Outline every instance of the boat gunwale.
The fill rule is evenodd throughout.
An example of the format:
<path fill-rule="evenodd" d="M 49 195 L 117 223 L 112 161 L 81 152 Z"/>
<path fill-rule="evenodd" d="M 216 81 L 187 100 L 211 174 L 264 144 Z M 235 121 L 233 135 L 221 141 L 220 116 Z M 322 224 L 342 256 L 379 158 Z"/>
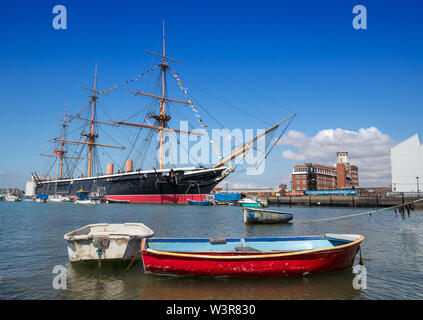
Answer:
<path fill-rule="evenodd" d="M 151 231 L 151 235 L 146 238 L 154 236 L 154 231 L 142 223 L 132 222 L 127 223 L 105 223 L 89 224 L 72 231 L 67 232 L 64 236 L 64 239 L 70 242 L 76 241 L 80 241 L 91 240 L 97 236 L 90 233 L 91 227 L 97 227 L 113 225 L 122 225 L 125 227 L 125 225 L 138 227 L 142 229 L 145 227 L 147 231 Z M 131 239 L 135 238 L 138 239 L 145 239 L 146 237 L 138 234 L 134 235 L 133 234 L 129 235 L 122 232 L 123 233 L 116 232 L 108 235 L 117 236 L 127 236 Z M 89 231 L 87 234 L 76 235 L 77 232 L 85 229 L 88 229 Z"/>
<path fill-rule="evenodd" d="M 296 251 L 286 253 L 272 253 L 268 254 L 266 253 L 258 255 L 257 254 L 249 255 L 230 255 L 232 256 L 224 255 L 197 254 L 195 253 L 180 253 L 164 251 L 157 250 L 151 249 L 146 247 L 147 243 L 147 239 L 143 239 L 141 247 L 142 254 L 147 253 L 158 255 L 164 255 L 176 257 L 195 258 L 202 259 L 225 260 L 261 259 L 274 258 L 284 257 L 297 255 L 301 255 L 313 253 L 320 253 L 342 249 L 358 245 L 366 238 L 362 234 L 359 238 L 349 243 L 338 246 L 316 249 Z M 345 239 L 340 239 L 332 237 L 325 237 L 326 238 L 330 238 L 336 240 L 341 240 L 345 241 Z M 264 238 L 256 238 L 259 239 L 266 239 Z M 294 238 L 300 238 L 299 236 Z"/>
<path fill-rule="evenodd" d="M 243 210 L 250 210 L 262 212 L 276 214 L 288 214 L 293 215 L 293 213 L 292 212 L 284 211 L 280 211 L 268 209 L 257 208 L 253 207 L 243 207 Z"/>

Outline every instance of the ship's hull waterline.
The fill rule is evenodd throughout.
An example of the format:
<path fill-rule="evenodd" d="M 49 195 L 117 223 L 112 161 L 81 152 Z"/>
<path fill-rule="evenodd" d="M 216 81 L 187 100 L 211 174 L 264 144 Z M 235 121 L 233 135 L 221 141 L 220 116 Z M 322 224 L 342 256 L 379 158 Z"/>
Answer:
<path fill-rule="evenodd" d="M 140 171 L 85 178 L 39 181 L 36 183 L 35 194 L 46 194 L 50 195 L 57 194 L 65 196 L 75 196 L 77 191 L 82 189 L 90 192 L 104 195 L 107 199 L 127 201 L 131 203 L 176 203 L 183 204 L 190 200 L 202 201 L 213 189 L 216 185 L 228 175 L 231 170 L 226 167 L 213 168 L 215 169 L 197 168 L 191 168 L 158 170 Z"/>

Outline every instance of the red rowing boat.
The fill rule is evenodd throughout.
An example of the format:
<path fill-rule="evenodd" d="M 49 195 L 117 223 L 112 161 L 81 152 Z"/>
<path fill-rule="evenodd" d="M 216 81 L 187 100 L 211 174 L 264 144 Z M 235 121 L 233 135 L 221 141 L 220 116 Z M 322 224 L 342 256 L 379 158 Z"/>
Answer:
<path fill-rule="evenodd" d="M 221 276 L 247 277 L 299 276 L 329 272 L 348 268 L 352 266 L 360 244 L 364 240 L 364 236 L 359 235 L 333 234 L 327 234 L 323 236 L 313 236 L 282 238 L 256 238 L 234 239 L 177 239 L 159 238 L 143 239 L 142 246 L 142 255 L 145 271 L 158 274 L 168 274 L 184 276 L 208 276 L 212 277 Z"/>

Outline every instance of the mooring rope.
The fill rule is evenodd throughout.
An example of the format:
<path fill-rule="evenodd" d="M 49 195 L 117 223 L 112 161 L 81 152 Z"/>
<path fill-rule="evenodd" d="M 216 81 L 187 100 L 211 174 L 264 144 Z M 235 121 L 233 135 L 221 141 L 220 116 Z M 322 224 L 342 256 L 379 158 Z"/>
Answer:
<path fill-rule="evenodd" d="M 112 282 L 118 280 L 122 280 L 126 275 L 130 269 L 133 265 L 137 258 L 141 253 L 141 250 L 138 250 L 133 257 L 132 257 L 130 262 L 121 275 L 117 277 L 115 277 L 108 279 L 101 279 L 102 281 L 107 282 Z M 101 257 L 99 254 L 98 262 L 98 265 L 99 273 L 98 275 L 100 279 L 101 260 Z M 97 251 L 98 255 L 99 253 L 99 251 Z M 101 250 L 101 254 L 102 256 L 102 252 Z"/>
<path fill-rule="evenodd" d="M 370 215 L 373 214 L 393 209 L 400 207 L 404 207 L 408 205 L 423 201 L 423 198 L 421 198 L 410 202 L 390 207 L 380 209 L 376 210 L 372 210 L 364 212 L 353 214 L 335 217 L 325 218 L 313 220 L 298 221 L 297 223 L 312 223 L 317 222 L 330 221 L 344 219 L 370 214 Z"/>

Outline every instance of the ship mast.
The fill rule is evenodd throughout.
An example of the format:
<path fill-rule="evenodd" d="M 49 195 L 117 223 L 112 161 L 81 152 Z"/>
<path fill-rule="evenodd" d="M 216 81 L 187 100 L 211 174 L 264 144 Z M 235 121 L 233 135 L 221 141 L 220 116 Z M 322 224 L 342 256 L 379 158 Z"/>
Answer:
<path fill-rule="evenodd" d="M 62 179 L 63 167 L 63 156 L 66 152 L 64 149 L 64 142 L 61 142 L 60 156 L 60 164 L 59 175 L 59 179 Z M 62 127 L 62 139 L 65 139 L 65 133 L 67 124 L 66 123 L 66 103 L 65 105 L 65 109 L 63 122 Z"/>
<path fill-rule="evenodd" d="M 97 74 L 97 62 L 95 68 L 94 80 L 93 89 L 83 87 L 83 88 L 93 92 L 89 97 L 92 99 L 89 101 L 91 104 L 91 118 L 83 118 L 78 116 L 68 115 L 65 114 L 65 117 L 69 117 L 78 119 L 88 121 L 90 122 L 90 126 L 89 133 L 82 132 L 80 135 L 86 137 L 86 141 L 69 140 L 64 138 L 60 139 L 53 139 L 53 141 L 61 141 L 63 146 L 64 143 L 72 143 L 88 145 L 88 168 L 87 177 L 92 177 L 93 157 L 94 146 L 108 147 L 113 148 L 125 149 L 124 147 L 101 144 L 97 143 L 96 140 L 98 137 L 94 130 L 95 123 L 107 124 L 113 126 L 116 124 L 95 120 L 96 106 L 96 101 L 98 98 L 97 94 L 100 94 L 101 92 L 96 90 Z"/>
<path fill-rule="evenodd" d="M 160 101 L 160 114 L 151 116 L 153 118 L 159 121 L 159 136 L 160 140 L 159 149 L 159 168 L 162 169 L 164 168 L 163 160 L 164 156 L 164 150 L 163 146 L 164 138 L 163 129 L 171 118 L 170 116 L 165 114 L 166 96 L 166 71 L 169 67 L 166 61 L 165 48 L 165 36 L 164 19 L 163 22 L 163 26 L 162 49 L 162 63 L 158 65 L 161 67 L 161 74 L 162 80 L 161 84 L 162 94 Z"/>
<path fill-rule="evenodd" d="M 82 159 L 78 157 L 74 157 L 66 156 L 65 155 L 67 152 L 64 147 L 65 142 L 65 136 L 67 124 L 66 117 L 66 103 L 65 106 L 65 110 L 63 122 L 62 127 L 62 139 L 60 151 L 55 149 L 53 151 L 54 155 L 50 154 L 39 154 L 42 156 L 55 157 L 59 158 L 59 179 L 63 179 L 63 160 L 64 158 L 75 159 Z M 56 143 L 57 141 L 52 140 Z"/>
<path fill-rule="evenodd" d="M 166 56 L 165 36 L 165 32 L 164 19 L 163 21 L 162 48 L 162 54 L 153 53 L 153 52 L 146 51 L 147 53 L 155 55 L 161 57 L 162 59 L 161 63 L 157 65 L 161 68 L 161 96 L 146 93 L 138 91 L 134 91 L 130 90 L 130 92 L 134 93 L 137 95 L 142 95 L 154 98 L 160 100 L 160 113 L 157 115 L 152 115 L 149 117 L 154 119 L 158 122 L 158 126 L 149 126 L 141 124 L 131 123 L 123 121 L 112 121 L 116 124 L 139 127 L 147 128 L 159 131 L 158 132 L 159 138 L 159 168 L 164 170 L 164 131 L 172 131 L 181 133 L 192 134 L 196 134 L 191 132 L 182 130 L 172 129 L 166 127 L 172 116 L 166 114 L 166 101 L 175 102 L 185 104 L 190 104 L 189 102 L 173 99 L 168 98 L 166 94 L 166 72 L 169 67 L 166 60 L 171 60 L 175 62 L 181 63 L 180 61 L 167 57 Z M 196 135 L 202 135 L 201 133 Z"/>
<path fill-rule="evenodd" d="M 165 115 L 166 82 L 166 70 L 168 66 L 166 62 L 165 53 L 165 38 L 164 19 L 163 21 L 163 37 L 162 41 L 163 45 L 162 44 L 163 50 L 163 55 L 161 67 L 162 77 L 162 98 L 160 102 L 160 127 L 164 128 L 165 125 L 167 121 L 167 119 Z M 159 131 L 160 135 L 160 169 L 163 169 L 163 156 L 164 158 L 163 151 L 163 129 Z"/>
<path fill-rule="evenodd" d="M 94 84 L 93 89 L 93 93 L 91 97 L 92 111 L 90 123 L 90 130 L 89 134 L 83 134 L 81 135 L 86 137 L 88 142 L 91 142 L 88 147 L 89 148 L 88 155 L 88 171 L 87 176 L 91 178 L 92 170 L 92 162 L 93 148 L 95 141 L 96 138 L 98 138 L 98 135 L 94 134 L 94 128 L 96 103 L 97 95 L 96 97 L 97 90 L 96 92 L 97 70 L 97 62 L 95 66 Z"/>

